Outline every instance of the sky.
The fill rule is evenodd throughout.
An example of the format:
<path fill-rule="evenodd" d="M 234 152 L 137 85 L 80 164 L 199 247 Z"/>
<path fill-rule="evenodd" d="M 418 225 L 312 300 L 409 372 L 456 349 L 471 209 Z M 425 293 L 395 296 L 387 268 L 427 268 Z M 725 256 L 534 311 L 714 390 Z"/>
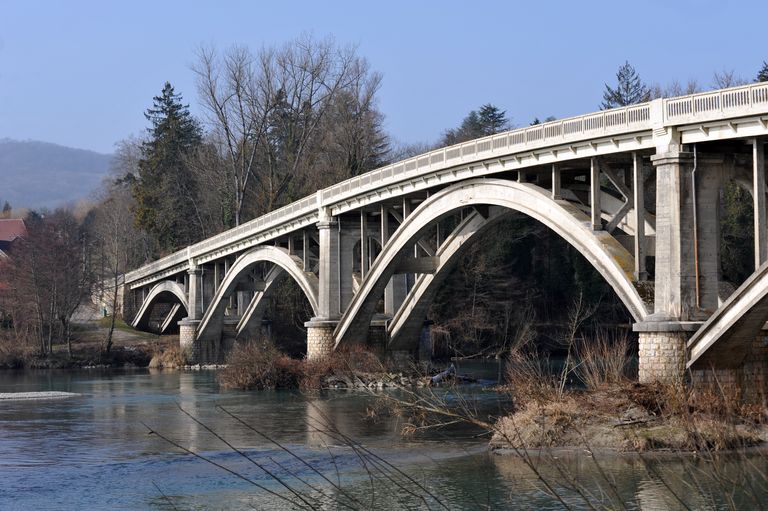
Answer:
<path fill-rule="evenodd" d="M 169 80 L 195 113 L 202 116 L 191 66 L 201 44 L 223 49 L 240 44 L 254 49 L 282 44 L 306 33 L 320 39 L 331 35 L 339 45 L 356 45 L 358 54 L 384 75 L 378 101 L 389 133 L 399 143 L 434 143 L 446 129 L 457 126 L 468 112 L 490 102 L 505 110 L 515 126 L 525 126 L 534 118 L 578 116 L 598 109 L 605 83 L 615 83 L 616 68 L 628 60 L 648 84 L 694 79 L 708 88 L 716 71 L 731 71 L 751 81 L 768 55 L 766 40 L 767 1 L 668 0 L 635 2 L 546 1 L 401 1 L 367 2 L 363 0 L 201 1 L 78 1 L 0 0 L 0 138 L 40 140 L 109 154 L 118 140 L 142 134 L 148 125 L 143 113 Z"/>

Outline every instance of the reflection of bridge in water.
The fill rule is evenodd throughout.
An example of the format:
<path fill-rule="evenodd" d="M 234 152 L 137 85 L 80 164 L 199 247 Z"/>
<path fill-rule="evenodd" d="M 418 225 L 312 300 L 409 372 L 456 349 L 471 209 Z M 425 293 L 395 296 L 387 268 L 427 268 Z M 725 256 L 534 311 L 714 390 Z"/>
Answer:
<path fill-rule="evenodd" d="M 366 341 L 399 356 L 414 353 L 429 304 L 461 252 L 511 210 L 526 214 L 548 226 L 578 250 L 604 277 L 633 316 L 640 339 L 640 377 L 643 381 L 679 377 L 688 361 L 694 370 L 723 362 L 738 369 L 746 358 L 765 360 L 761 329 L 768 316 L 763 299 L 767 285 L 761 270 L 731 297 L 722 310 L 720 271 L 719 194 L 726 181 L 732 180 L 748 189 L 754 198 L 756 267 L 767 261 L 764 138 L 768 133 L 768 84 L 753 85 L 655 101 L 514 130 L 426 153 L 352 178 L 131 272 L 126 276 L 127 304 L 137 312 L 132 324 L 144 329 L 157 303 L 172 303 L 158 322 L 161 330 L 170 328 L 179 320 L 181 345 L 192 346 L 199 359 L 219 357 L 233 339 L 258 334 L 265 312 L 265 304 L 281 279 L 293 278 L 307 297 L 314 315 L 308 323 L 307 353 L 310 358 L 327 355 L 340 346 Z M 654 258 L 655 276 L 648 281 L 646 259 Z M 690 335 L 709 319 L 707 325 L 688 342 Z M 643 206 L 655 203 L 653 215 Z"/>

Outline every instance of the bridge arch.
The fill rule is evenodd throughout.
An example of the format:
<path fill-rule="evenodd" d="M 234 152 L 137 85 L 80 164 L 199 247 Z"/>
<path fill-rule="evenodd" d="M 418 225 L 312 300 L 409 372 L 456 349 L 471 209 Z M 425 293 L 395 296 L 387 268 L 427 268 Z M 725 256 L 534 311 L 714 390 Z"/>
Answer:
<path fill-rule="evenodd" d="M 144 300 L 140 308 L 131 324 L 134 328 L 145 331 L 148 327 L 151 312 L 154 305 L 162 300 L 173 303 L 179 303 L 188 312 L 188 307 L 187 296 L 183 286 L 177 282 L 171 281 L 162 281 L 155 285 Z"/>
<path fill-rule="evenodd" d="M 605 231 L 592 231 L 588 217 L 574 205 L 566 201 L 554 201 L 549 195 L 548 191 L 530 183 L 520 183 L 499 179 L 486 179 L 480 178 L 466 181 L 450 186 L 427 199 L 407 217 L 392 237 L 372 266 L 367 277 L 342 317 L 335 331 L 336 346 L 347 343 L 365 336 L 379 298 L 399 263 L 408 257 L 408 248 L 426 232 L 434 222 L 451 214 L 459 209 L 475 206 L 495 206 L 523 213 L 539 221 L 557 233 L 583 255 L 609 283 L 636 321 L 642 321 L 649 313 L 632 282 L 633 258 L 620 243 Z"/>
<path fill-rule="evenodd" d="M 258 333 L 268 300 L 282 281 L 288 277 L 288 273 L 284 271 L 282 267 L 274 265 L 267 274 L 264 279 L 264 289 L 255 293 L 242 315 L 236 329 L 238 339 L 247 336 Z"/>
<path fill-rule="evenodd" d="M 481 234 L 498 221 L 507 216 L 510 210 L 497 207 L 488 211 L 489 215 L 485 217 L 477 212 L 473 212 L 466 216 L 440 246 L 436 253 L 439 261 L 434 273 L 423 274 L 418 278 L 391 320 L 388 325 L 389 349 L 396 350 L 407 350 L 409 342 L 418 338 L 429 308 L 441 286 L 458 260 L 472 245 L 470 239 Z"/>
<path fill-rule="evenodd" d="M 216 291 L 202 319 L 197 331 L 197 340 L 213 339 L 221 333 L 226 303 L 225 297 L 229 296 L 240 281 L 255 266 L 260 263 L 269 262 L 282 269 L 274 275 L 272 280 L 282 274 L 292 277 L 298 284 L 311 306 L 314 314 L 318 315 L 318 279 L 313 273 L 304 272 L 301 268 L 301 260 L 297 257 L 290 255 L 286 249 L 272 246 L 258 246 L 242 254 L 230 269 Z"/>

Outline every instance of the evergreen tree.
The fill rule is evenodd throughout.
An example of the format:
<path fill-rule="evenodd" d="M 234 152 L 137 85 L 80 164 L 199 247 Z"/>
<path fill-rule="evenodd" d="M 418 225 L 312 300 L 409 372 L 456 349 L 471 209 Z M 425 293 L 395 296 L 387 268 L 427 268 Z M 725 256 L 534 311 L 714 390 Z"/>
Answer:
<path fill-rule="evenodd" d="M 509 120 L 506 116 L 506 112 L 489 103 L 480 107 L 477 111 L 473 110 L 464 118 L 459 128 L 451 129 L 445 132 L 440 143 L 441 146 L 451 145 L 478 138 L 498 133 L 509 129 L 510 124 Z"/>
<path fill-rule="evenodd" d="M 634 67 L 626 60 L 624 64 L 619 68 L 616 75 L 617 79 L 617 84 L 614 89 L 605 83 L 605 90 L 603 94 L 603 101 L 600 107 L 602 110 L 626 106 L 647 101 L 650 99 L 650 92 L 648 88 L 641 80 Z"/>
<path fill-rule="evenodd" d="M 756 80 L 758 82 L 764 82 L 768 81 L 768 62 L 764 61 L 763 60 L 763 64 L 757 75 Z"/>
<path fill-rule="evenodd" d="M 12 211 L 12 207 L 10 203 L 6 200 L 5 202 L 2 209 L 2 218 L 6 219 L 11 218 Z"/>
<path fill-rule="evenodd" d="M 145 116 L 151 124 L 148 140 L 142 144 L 138 178 L 133 185 L 133 192 L 136 203 L 136 225 L 148 232 L 161 252 L 170 252 L 199 240 L 201 229 L 196 212 L 197 190 L 195 181 L 185 161 L 186 157 L 201 144 L 201 130 L 196 120 L 191 116 L 187 105 L 182 105 L 181 94 L 176 94 L 171 84 L 166 82 L 161 94 L 153 98 L 153 107 L 146 111 Z"/>

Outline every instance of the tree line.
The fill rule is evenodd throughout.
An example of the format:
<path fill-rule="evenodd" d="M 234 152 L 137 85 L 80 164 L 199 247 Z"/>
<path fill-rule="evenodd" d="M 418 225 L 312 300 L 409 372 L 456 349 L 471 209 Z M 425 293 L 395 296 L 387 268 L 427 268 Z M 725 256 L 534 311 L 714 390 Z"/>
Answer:
<path fill-rule="evenodd" d="M 15 245 L 11 259 L 0 270 L 0 306 L 13 337 L 35 345 L 41 354 L 50 353 L 58 342 L 71 351 L 72 319 L 77 307 L 99 294 L 108 309 L 118 308 L 118 290 L 126 271 L 244 222 L 342 180 L 423 151 L 505 131 L 514 127 L 506 112 L 489 102 L 468 113 L 458 126 L 446 130 L 435 145 L 397 146 L 383 128 L 383 116 L 376 104 L 382 78 L 353 48 L 337 46 L 333 41 L 303 37 L 286 44 L 253 51 L 242 46 L 228 49 L 200 48 L 193 66 L 203 118 L 194 118 L 180 93 L 167 82 L 144 113 L 149 127 L 142 136 L 118 142 L 112 172 L 101 190 L 98 203 L 86 211 L 31 212 L 27 218 L 28 237 Z M 598 305 L 602 320 L 617 322 L 628 316 L 614 295 L 588 263 L 556 235 L 530 218 L 515 215 L 479 242 L 459 262 L 430 310 L 436 332 L 451 353 L 498 353 L 519 333 L 519 325 L 533 318 L 556 322 L 570 296 L 578 295 Z M 725 191 L 724 250 L 723 271 L 736 283 L 751 272 L 748 239 L 751 227 L 751 203 L 743 190 L 731 186 Z M 665 94 L 699 91 L 698 83 L 647 86 L 627 61 L 617 72 L 615 85 L 605 85 L 601 109 L 638 103 Z M 307 317 L 301 294 L 287 282 L 273 305 L 295 332 Z M 733 73 L 717 73 L 715 86 L 739 84 Z M 108 354 L 113 344 L 114 313 L 101 349 Z M 756 80 L 768 80 L 768 66 L 764 62 Z"/>

